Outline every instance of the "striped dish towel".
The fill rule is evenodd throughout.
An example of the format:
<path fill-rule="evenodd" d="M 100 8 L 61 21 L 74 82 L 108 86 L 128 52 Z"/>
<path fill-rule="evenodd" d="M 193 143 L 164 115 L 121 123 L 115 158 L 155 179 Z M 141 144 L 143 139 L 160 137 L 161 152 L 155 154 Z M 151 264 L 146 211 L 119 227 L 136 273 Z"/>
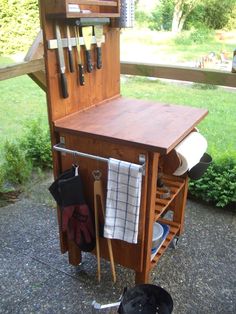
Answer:
<path fill-rule="evenodd" d="M 106 238 L 123 240 L 130 243 L 137 243 L 140 206 L 141 195 L 142 173 L 142 166 L 135 164 L 110 158 L 108 165 L 108 182 L 107 191 L 106 208 L 104 232 L 104 237 Z"/>

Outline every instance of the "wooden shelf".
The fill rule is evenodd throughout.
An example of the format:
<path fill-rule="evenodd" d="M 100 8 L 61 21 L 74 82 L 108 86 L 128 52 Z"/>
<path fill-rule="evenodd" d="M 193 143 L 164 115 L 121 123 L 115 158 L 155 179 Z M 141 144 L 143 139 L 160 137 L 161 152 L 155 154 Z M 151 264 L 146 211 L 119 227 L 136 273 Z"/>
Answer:
<path fill-rule="evenodd" d="M 121 15 L 118 13 L 97 13 L 99 12 L 91 13 L 75 13 L 71 12 L 73 13 L 66 13 L 50 14 L 49 13 L 48 18 L 59 19 L 64 19 L 68 18 L 72 19 L 87 18 L 113 18 L 118 17 Z"/>
<path fill-rule="evenodd" d="M 120 15 L 120 5 L 118 0 L 114 1 L 87 0 L 59 0 L 55 2 L 48 1 L 46 10 L 47 12 L 46 16 L 51 19 L 65 19 L 70 18 L 68 19 L 85 18 L 102 18 L 106 17 L 110 18 L 119 17 Z M 86 11 L 83 13 L 79 11 Z M 90 11 L 91 13 L 86 12 Z"/>
<path fill-rule="evenodd" d="M 170 229 L 169 233 L 167 236 L 165 241 L 157 252 L 156 254 L 150 263 L 150 269 L 151 269 L 156 265 L 160 258 L 164 253 L 175 236 L 178 232 L 180 228 L 180 224 L 179 224 L 175 222 L 164 219 L 159 219 L 158 222 L 160 222 L 164 224 L 169 225 Z"/>
<path fill-rule="evenodd" d="M 157 221 L 161 215 L 161 214 L 165 212 L 170 204 L 173 200 L 176 197 L 183 187 L 185 183 L 185 180 L 181 178 L 169 175 L 164 175 L 162 178 L 163 183 L 170 189 L 170 198 L 164 199 L 160 198 L 160 197 L 162 193 L 161 189 L 157 188 L 156 196 L 155 211 L 155 221 Z"/>
<path fill-rule="evenodd" d="M 75 1 L 77 4 L 92 5 L 103 6 L 107 6 L 112 7 L 110 6 L 116 7 L 118 6 L 118 2 L 116 1 L 109 1 L 93 0 L 79 0 Z M 72 3 L 74 2 L 72 1 L 71 1 Z"/>

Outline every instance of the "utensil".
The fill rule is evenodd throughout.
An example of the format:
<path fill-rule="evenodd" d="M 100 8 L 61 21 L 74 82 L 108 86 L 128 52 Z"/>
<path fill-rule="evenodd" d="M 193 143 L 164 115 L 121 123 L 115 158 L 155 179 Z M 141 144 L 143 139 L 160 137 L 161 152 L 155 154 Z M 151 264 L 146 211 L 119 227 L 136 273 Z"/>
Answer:
<path fill-rule="evenodd" d="M 76 26 L 74 27 L 76 43 L 78 59 L 78 73 L 79 83 L 82 87 L 83 86 L 85 85 L 84 70 L 84 66 L 83 66 L 81 58 L 80 45 L 79 34 L 78 29 Z"/>
<path fill-rule="evenodd" d="M 70 72 L 73 73 L 74 71 L 74 65 L 72 52 L 72 48 L 71 37 L 70 32 L 70 28 L 67 24 L 67 36 L 68 48 L 68 52 L 69 66 Z"/>
<path fill-rule="evenodd" d="M 92 26 L 85 26 L 87 27 L 82 27 L 80 28 L 82 37 L 84 38 L 84 40 L 86 51 L 86 62 L 87 70 L 90 74 L 93 70 L 93 67 L 91 57 L 91 51 L 90 51 L 92 40 L 93 30 Z"/>
<path fill-rule="evenodd" d="M 103 218 L 104 220 L 105 213 L 105 209 L 103 191 L 102 185 L 101 176 L 102 175 L 100 170 L 96 170 L 92 172 L 92 173 L 95 180 L 94 183 L 94 204 L 95 224 L 96 244 L 97 261 L 98 265 L 97 264 L 98 276 L 98 280 L 100 283 L 101 277 L 100 256 L 99 233 L 99 229 L 98 200 L 98 196 L 100 199 L 101 207 Z M 116 281 L 116 276 L 114 260 L 111 241 L 110 239 L 107 239 L 108 250 L 109 254 L 110 261 L 113 280 L 114 284 Z"/>
<path fill-rule="evenodd" d="M 61 34 L 60 29 L 58 24 L 55 25 L 55 26 L 57 42 L 57 48 L 59 64 L 60 76 L 61 82 L 61 86 L 62 94 L 63 98 L 67 98 L 69 96 L 68 92 L 66 75 L 65 74 L 66 67 L 65 66 L 64 52 L 63 50 Z"/>
<path fill-rule="evenodd" d="M 97 55 L 97 69 L 101 69 L 102 67 L 102 50 L 101 48 L 103 40 L 103 26 L 101 25 L 97 26 L 93 26 L 93 36 L 95 36 L 96 40 L 96 45 L 97 45 L 96 49 Z"/>

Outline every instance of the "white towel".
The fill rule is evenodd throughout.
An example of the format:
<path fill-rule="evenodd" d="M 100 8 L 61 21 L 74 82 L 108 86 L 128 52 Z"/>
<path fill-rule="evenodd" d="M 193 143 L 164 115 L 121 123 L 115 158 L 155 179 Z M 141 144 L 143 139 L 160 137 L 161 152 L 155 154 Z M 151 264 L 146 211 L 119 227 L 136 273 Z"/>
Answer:
<path fill-rule="evenodd" d="M 108 180 L 107 193 L 106 208 L 104 232 L 104 237 L 106 238 L 123 240 L 130 243 L 137 243 L 138 235 L 139 216 L 141 195 L 142 173 L 142 166 L 135 164 L 110 158 L 108 165 Z"/>

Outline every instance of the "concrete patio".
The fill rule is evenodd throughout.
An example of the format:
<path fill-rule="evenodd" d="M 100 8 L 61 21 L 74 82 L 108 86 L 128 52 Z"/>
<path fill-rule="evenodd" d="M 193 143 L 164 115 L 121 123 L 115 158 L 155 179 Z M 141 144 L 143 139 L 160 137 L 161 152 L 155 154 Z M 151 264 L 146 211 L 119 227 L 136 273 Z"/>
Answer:
<path fill-rule="evenodd" d="M 68 264 L 67 255 L 60 255 L 56 211 L 50 203 L 50 197 L 47 188 L 50 178 L 39 185 L 32 187 L 34 193 L 22 195 L 19 201 L 13 204 L 0 208 L 0 313 L 51 313 L 64 313 L 68 314 L 83 313 L 92 313 L 91 304 L 93 300 L 103 304 L 117 301 L 125 286 L 130 287 L 134 285 L 134 272 L 117 265 L 117 284 L 112 283 L 109 262 L 102 261 L 102 279 L 100 284 L 97 283 L 96 272 L 96 258 L 90 254 L 84 254 L 82 266 L 74 267 Z M 176 249 L 169 248 L 151 274 L 152 283 L 163 287 L 170 293 L 174 301 L 174 314 L 185 314 L 195 313 L 214 314 L 219 313 L 223 314 L 236 313 L 236 214 L 232 212 L 188 201 L 186 212 L 185 231 Z"/>

